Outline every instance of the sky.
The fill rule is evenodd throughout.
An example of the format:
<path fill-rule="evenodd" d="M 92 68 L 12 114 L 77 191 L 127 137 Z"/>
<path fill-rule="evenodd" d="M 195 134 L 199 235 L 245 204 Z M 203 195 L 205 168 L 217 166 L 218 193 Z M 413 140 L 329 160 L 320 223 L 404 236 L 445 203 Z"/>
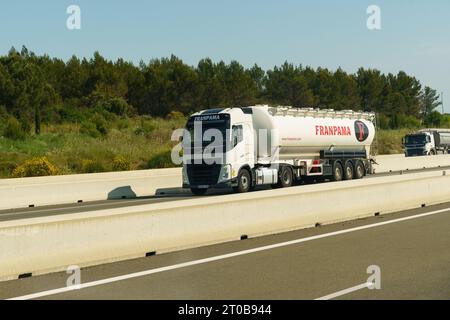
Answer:
<path fill-rule="evenodd" d="M 343 0 L 339 1 L 329 0 L 221 0 L 69 0 L 11 1 L 2 0 L 0 11 L 0 54 L 6 54 L 12 46 L 20 50 L 23 45 L 37 54 L 45 54 L 67 60 L 74 54 L 80 57 L 91 57 L 96 50 L 109 59 L 123 58 L 137 63 L 174 54 L 190 65 L 196 65 L 201 58 L 209 57 L 216 61 L 226 61 L 237 60 L 248 68 L 255 63 L 266 69 L 287 61 L 305 66 L 324 67 L 334 70 L 340 67 L 353 74 L 360 67 L 378 69 L 385 73 L 396 73 L 401 70 L 418 78 L 423 84 L 444 93 L 445 112 L 450 112 L 450 0 Z M 81 11 L 81 30 L 69 30 L 65 24 L 70 15 L 66 12 L 69 5 L 78 5 Z M 366 23 L 369 16 L 366 11 L 371 4 L 380 7 L 381 30 L 368 30 Z"/>

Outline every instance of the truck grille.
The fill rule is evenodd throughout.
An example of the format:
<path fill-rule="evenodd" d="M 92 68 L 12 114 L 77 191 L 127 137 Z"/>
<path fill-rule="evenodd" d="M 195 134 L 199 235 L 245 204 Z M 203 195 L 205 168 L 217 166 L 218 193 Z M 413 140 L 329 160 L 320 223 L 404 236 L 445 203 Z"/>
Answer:
<path fill-rule="evenodd" d="M 221 164 L 214 164 L 210 165 L 204 164 L 191 164 L 187 166 L 187 173 L 189 180 L 190 186 L 211 185 L 217 185 L 221 167 Z"/>
<path fill-rule="evenodd" d="M 407 153 L 407 156 L 420 156 L 424 155 L 424 149 L 422 148 L 415 148 L 413 149 L 408 149 L 406 153 Z"/>

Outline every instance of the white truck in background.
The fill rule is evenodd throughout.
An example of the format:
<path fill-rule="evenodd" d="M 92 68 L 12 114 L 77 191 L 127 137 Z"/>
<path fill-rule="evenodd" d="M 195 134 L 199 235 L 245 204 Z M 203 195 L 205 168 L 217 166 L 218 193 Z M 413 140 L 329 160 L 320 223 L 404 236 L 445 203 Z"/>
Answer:
<path fill-rule="evenodd" d="M 246 192 L 259 185 L 270 185 L 274 187 L 289 187 L 297 181 L 308 179 L 338 181 L 342 180 L 361 179 L 364 175 L 372 173 L 370 151 L 375 135 L 374 119 L 376 114 L 363 112 L 326 110 L 322 109 L 260 106 L 239 108 L 210 109 L 196 113 L 189 118 L 183 139 L 183 188 L 190 188 L 193 194 L 198 195 L 205 194 L 209 188 L 231 187 L 237 192 Z M 214 144 L 207 133 L 208 128 L 219 133 L 222 139 L 216 145 L 223 145 L 224 153 L 205 155 L 204 151 Z"/>
<path fill-rule="evenodd" d="M 404 151 L 406 157 L 416 156 L 431 155 L 435 155 L 440 152 L 444 154 L 449 153 L 450 149 L 450 129 L 421 129 L 417 133 L 406 135 L 403 140 Z"/>

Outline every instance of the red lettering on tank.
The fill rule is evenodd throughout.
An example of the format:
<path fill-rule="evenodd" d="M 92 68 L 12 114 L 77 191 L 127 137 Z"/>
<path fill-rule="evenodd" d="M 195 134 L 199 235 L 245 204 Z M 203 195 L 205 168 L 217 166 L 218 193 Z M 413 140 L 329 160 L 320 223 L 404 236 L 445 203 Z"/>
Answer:
<path fill-rule="evenodd" d="M 315 127 L 316 135 L 327 136 L 351 136 L 351 130 L 349 126 L 324 126 L 316 125 Z"/>

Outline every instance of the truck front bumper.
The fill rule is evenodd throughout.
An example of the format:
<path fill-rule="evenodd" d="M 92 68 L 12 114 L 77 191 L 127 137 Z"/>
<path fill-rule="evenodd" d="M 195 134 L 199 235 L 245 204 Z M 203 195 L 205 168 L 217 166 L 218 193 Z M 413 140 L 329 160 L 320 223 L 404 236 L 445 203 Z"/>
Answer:
<path fill-rule="evenodd" d="M 215 184 L 211 185 L 193 185 L 185 183 L 183 183 L 183 188 L 187 189 L 191 188 L 210 189 L 214 188 L 215 189 L 225 189 L 235 187 L 238 185 L 237 179 L 235 178 L 233 179 L 232 179 Z"/>
<path fill-rule="evenodd" d="M 405 157 L 420 156 L 424 156 L 428 154 L 428 152 L 426 150 L 422 149 L 412 149 L 405 151 Z"/>

